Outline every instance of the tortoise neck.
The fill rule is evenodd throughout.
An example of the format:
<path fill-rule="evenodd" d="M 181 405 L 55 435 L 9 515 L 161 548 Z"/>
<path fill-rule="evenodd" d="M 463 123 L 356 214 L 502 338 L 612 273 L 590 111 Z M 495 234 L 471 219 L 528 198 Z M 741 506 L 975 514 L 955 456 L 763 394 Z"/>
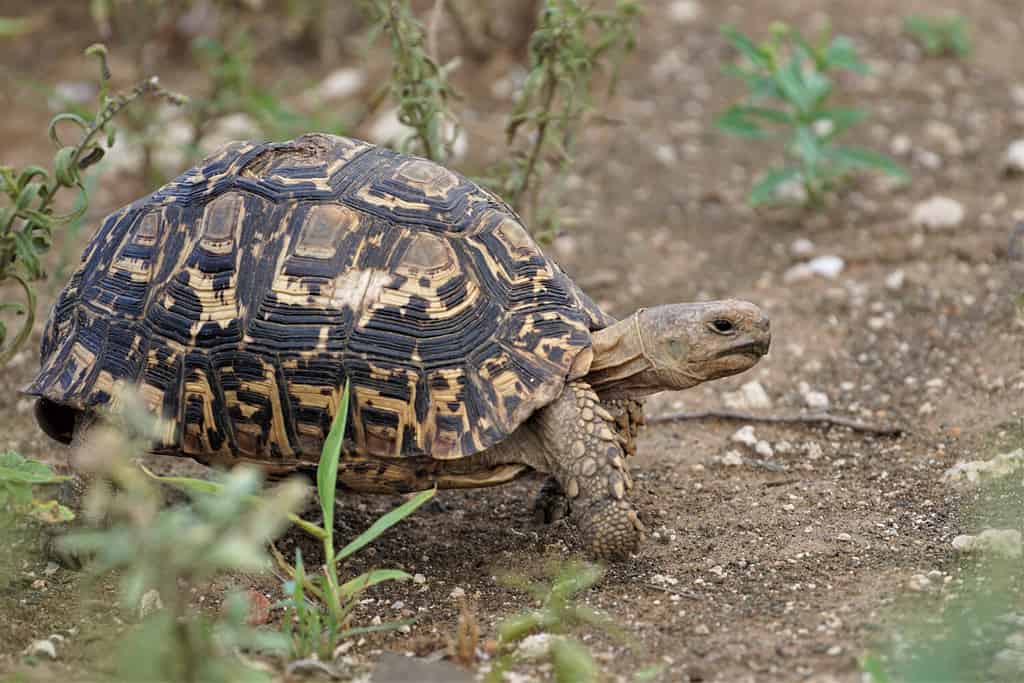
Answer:
<path fill-rule="evenodd" d="M 615 324 L 592 333 L 593 360 L 584 379 L 604 400 L 641 398 L 665 389 L 663 383 L 658 381 L 656 367 L 649 354 L 648 340 L 644 339 L 640 316 L 645 309 L 639 309 L 636 313 Z"/>

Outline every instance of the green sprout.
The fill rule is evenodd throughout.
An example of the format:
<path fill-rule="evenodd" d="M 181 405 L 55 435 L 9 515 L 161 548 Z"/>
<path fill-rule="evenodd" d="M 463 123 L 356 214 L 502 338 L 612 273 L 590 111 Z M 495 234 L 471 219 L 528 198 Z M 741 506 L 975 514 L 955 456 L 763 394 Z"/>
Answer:
<path fill-rule="evenodd" d="M 742 80 L 749 91 L 746 102 L 732 106 L 717 118 L 716 126 L 728 134 L 752 140 L 774 140 L 782 143 L 784 164 L 769 168 L 751 190 L 748 200 L 754 205 L 786 202 L 784 190 L 788 187 L 798 187 L 797 201 L 811 208 L 823 208 L 827 196 L 839 188 L 852 173 L 863 170 L 878 171 L 897 178 L 907 179 L 906 171 L 887 156 L 864 148 L 841 145 L 838 140 L 869 115 L 864 109 L 840 107 L 831 104 L 837 88 L 831 74 L 840 70 L 865 75 L 868 68 L 860 59 L 851 41 L 842 35 L 832 38 L 826 29 L 813 45 L 800 32 L 781 23 L 773 25 L 770 39 L 759 44 L 734 28 L 726 26 L 722 33 L 740 53 L 742 61 L 729 67 L 727 72 Z"/>

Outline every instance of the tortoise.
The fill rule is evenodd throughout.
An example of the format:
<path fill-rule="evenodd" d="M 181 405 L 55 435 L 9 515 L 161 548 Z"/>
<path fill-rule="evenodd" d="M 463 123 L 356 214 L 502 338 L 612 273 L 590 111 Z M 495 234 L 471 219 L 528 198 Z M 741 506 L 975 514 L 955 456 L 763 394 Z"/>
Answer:
<path fill-rule="evenodd" d="M 479 487 L 500 484 L 532 470 L 547 473 L 570 501 L 574 520 L 591 555 L 619 558 L 636 549 L 644 528 L 627 496 L 633 486 L 624 457 L 633 440 L 626 402 L 666 389 L 680 389 L 751 368 L 770 347 L 769 321 L 754 304 L 733 300 L 640 308 L 621 322 L 605 313 L 535 243 L 516 214 L 500 197 L 441 165 L 354 139 L 311 133 L 283 143 L 232 143 L 160 189 L 108 216 L 85 249 L 81 264 L 53 306 L 41 343 L 41 370 L 24 392 L 36 398 L 36 418 L 46 434 L 66 444 L 76 440 L 105 411 L 118 412 L 124 387 L 134 387 L 150 410 L 167 420 L 151 451 L 189 457 L 213 467 L 252 462 L 274 476 L 314 469 L 348 380 L 351 407 L 337 482 L 342 491 L 402 493 L 434 487 Z"/>

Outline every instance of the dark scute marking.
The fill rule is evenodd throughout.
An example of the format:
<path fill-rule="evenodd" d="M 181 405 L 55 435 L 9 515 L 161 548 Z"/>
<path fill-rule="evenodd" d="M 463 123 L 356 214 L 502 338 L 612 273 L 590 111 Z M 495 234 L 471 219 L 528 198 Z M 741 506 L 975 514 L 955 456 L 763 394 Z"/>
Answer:
<path fill-rule="evenodd" d="M 204 213 L 202 235 L 204 239 L 212 241 L 221 241 L 230 239 L 233 235 L 239 218 L 239 213 L 244 205 L 243 198 L 237 194 L 227 194 L 214 199 L 207 207 Z"/>

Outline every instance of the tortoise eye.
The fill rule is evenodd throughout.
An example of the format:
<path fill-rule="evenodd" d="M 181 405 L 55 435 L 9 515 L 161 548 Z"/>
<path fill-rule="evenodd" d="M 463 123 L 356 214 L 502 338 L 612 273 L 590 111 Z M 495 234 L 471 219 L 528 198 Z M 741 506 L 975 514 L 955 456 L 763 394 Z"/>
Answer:
<path fill-rule="evenodd" d="M 724 319 L 715 319 L 710 324 L 711 328 L 717 333 L 725 335 L 735 333 L 735 327 L 731 321 Z"/>

